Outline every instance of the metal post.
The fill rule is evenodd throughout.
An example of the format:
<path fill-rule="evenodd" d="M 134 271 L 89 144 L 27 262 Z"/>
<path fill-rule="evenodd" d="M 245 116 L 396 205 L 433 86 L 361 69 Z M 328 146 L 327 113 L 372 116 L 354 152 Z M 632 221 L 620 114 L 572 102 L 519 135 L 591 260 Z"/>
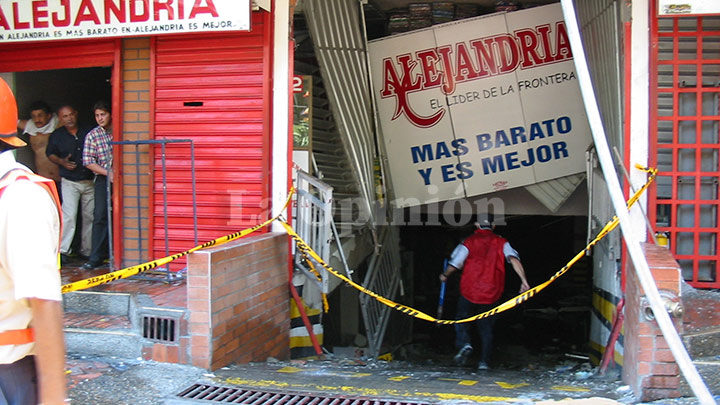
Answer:
<path fill-rule="evenodd" d="M 162 187 L 163 193 L 163 203 L 164 225 L 165 256 L 169 256 L 169 243 L 168 228 L 167 187 L 166 160 L 166 146 L 165 142 L 161 142 L 161 153 L 162 175 L 163 183 Z M 169 265 L 165 268 L 169 273 Z"/>
<path fill-rule="evenodd" d="M 106 200 L 107 208 L 108 238 L 109 267 L 110 271 L 114 270 L 114 257 L 113 240 L 113 236 L 112 195 L 112 183 L 110 180 L 109 182 L 110 176 L 106 176 Z M 108 175 L 114 170 L 110 166 Z"/>
<path fill-rule="evenodd" d="M 142 235 L 141 206 L 140 185 L 141 181 L 140 176 L 140 168 L 139 149 L 139 145 L 137 144 L 135 145 L 136 163 L 136 191 L 137 213 L 137 219 L 138 241 L 138 248 L 139 262 L 141 263 L 143 259 L 142 256 Z M 149 257 L 149 251 L 148 254 Z"/>
<path fill-rule="evenodd" d="M 198 240 L 197 212 L 196 189 L 195 163 L 194 165 L 195 158 L 194 149 L 194 144 L 192 140 L 190 140 L 191 162 L 191 171 L 192 193 L 193 208 L 194 238 L 194 243 L 196 247 L 199 243 Z"/>

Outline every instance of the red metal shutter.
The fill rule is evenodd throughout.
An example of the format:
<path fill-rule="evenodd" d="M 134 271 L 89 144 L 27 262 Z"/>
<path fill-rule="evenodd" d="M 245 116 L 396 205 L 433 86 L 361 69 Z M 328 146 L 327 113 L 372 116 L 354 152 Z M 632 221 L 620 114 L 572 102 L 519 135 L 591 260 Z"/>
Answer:
<path fill-rule="evenodd" d="M 14 72 L 38 70 L 63 69 L 112 66 L 114 61 L 116 40 L 55 41 L 28 43 L 12 43 L 0 45 L 0 72 Z"/>
<path fill-rule="evenodd" d="M 252 32 L 158 37 L 155 50 L 154 121 L 155 140 L 191 139 L 194 143 L 198 226 L 198 239 L 200 243 L 253 226 L 268 217 L 270 155 L 269 142 L 269 110 L 271 83 L 269 19 L 269 13 L 259 12 L 253 14 Z M 194 247 L 193 211 L 190 152 L 189 143 L 167 144 L 166 151 L 167 207 L 164 206 L 163 178 L 161 148 L 156 145 L 153 166 L 154 172 L 153 215 L 153 255 L 158 258 Z M 168 249 L 165 244 L 165 212 L 167 208 Z"/>

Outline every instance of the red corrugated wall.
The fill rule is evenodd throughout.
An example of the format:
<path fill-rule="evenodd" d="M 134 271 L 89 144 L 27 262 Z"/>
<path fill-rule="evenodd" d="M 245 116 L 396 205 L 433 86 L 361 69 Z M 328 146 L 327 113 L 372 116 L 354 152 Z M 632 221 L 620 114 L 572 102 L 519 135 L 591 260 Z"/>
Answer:
<path fill-rule="evenodd" d="M 198 226 L 198 239 L 200 243 L 252 226 L 268 217 L 270 169 L 269 110 L 271 96 L 270 35 L 270 13 L 254 12 L 251 32 L 159 37 L 155 43 L 154 60 L 154 139 L 192 139 L 194 143 Z M 194 247 L 190 147 L 186 143 L 166 146 L 168 251 L 172 254 Z M 157 145 L 153 161 L 153 214 L 151 218 L 154 258 L 165 256 L 165 216 L 161 148 Z M 171 268 L 175 271 L 184 265 L 184 260 Z"/>
<path fill-rule="evenodd" d="M 61 69 L 107 66 L 113 66 L 116 47 L 116 40 L 112 39 L 103 40 L 99 39 L 91 41 L 58 41 L 27 43 L 14 43 L 0 44 L 0 72 L 14 72 L 38 70 Z"/>

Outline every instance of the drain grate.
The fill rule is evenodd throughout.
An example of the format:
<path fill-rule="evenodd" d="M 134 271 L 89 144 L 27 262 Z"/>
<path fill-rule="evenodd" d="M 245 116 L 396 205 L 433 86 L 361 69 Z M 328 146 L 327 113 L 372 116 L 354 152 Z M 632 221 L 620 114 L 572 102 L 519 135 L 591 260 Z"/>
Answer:
<path fill-rule="evenodd" d="M 176 395 L 181 398 L 220 403 L 243 404 L 271 404 L 324 405 L 430 405 L 422 402 L 412 402 L 362 398 L 351 398 L 346 396 L 330 395 L 315 395 L 295 393 L 285 393 L 253 390 L 218 386 L 203 384 L 194 384 Z"/>
<path fill-rule="evenodd" d="M 168 318 L 149 316 L 143 316 L 142 321 L 142 334 L 144 338 L 160 342 L 175 342 L 177 334 L 176 329 L 176 320 L 173 318 Z"/>

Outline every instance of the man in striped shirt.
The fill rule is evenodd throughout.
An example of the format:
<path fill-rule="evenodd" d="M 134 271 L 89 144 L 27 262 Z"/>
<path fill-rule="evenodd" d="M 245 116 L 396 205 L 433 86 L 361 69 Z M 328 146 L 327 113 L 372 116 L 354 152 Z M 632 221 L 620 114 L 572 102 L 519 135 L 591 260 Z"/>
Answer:
<path fill-rule="evenodd" d="M 95 181 L 94 186 L 95 198 L 94 215 L 92 235 L 92 250 L 88 261 L 83 265 L 81 269 L 90 270 L 103 264 L 104 260 L 108 258 L 108 195 L 107 191 L 108 181 L 112 184 L 112 121 L 110 104 L 99 100 L 94 106 L 94 113 L 98 126 L 87 134 L 83 151 L 83 165 L 95 174 Z"/>

